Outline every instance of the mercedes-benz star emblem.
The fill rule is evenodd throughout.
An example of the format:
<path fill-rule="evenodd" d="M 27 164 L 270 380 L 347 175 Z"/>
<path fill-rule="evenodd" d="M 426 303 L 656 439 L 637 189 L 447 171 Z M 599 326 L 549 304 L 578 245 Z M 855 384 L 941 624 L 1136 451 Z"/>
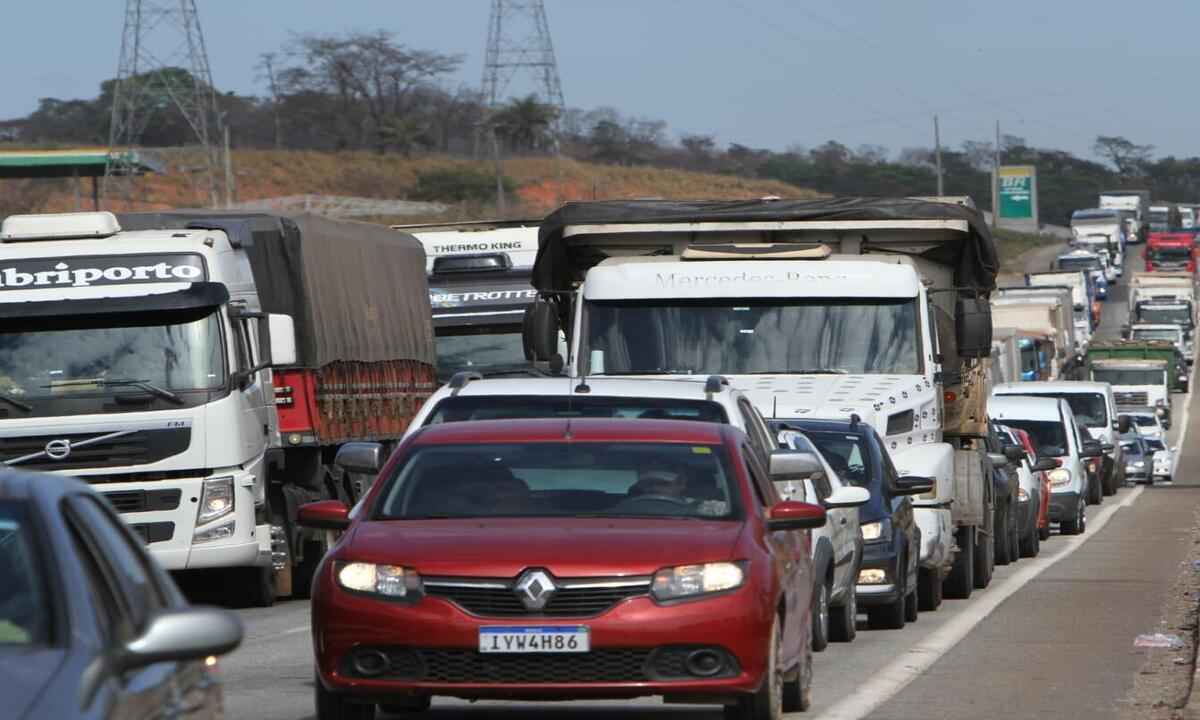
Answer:
<path fill-rule="evenodd" d="M 69 440 L 65 439 L 57 439 L 49 442 L 44 446 L 44 451 L 49 458 L 57 461 L 66 459 L 71 453 L 72 448 Z"/>
<path fill-rule="evenodd" d="M 516 594 L 527 610 L 539 610 L 543 609 L 558 589 L 552 578 L 544 570 L 528 570 L 520 576 L 515 587 Z"/>

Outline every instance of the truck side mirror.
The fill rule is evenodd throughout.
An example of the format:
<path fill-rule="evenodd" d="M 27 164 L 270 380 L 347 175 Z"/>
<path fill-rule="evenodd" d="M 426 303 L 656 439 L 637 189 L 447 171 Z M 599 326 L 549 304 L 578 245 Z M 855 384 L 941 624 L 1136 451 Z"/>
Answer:
<path fill-rule="evenodd" d="M 956 304 L 956 329 L 958 352 L 961 357 L 984 358 L 990 356 L 992 343 L 992 323 L 990 302 L 985 298 L 959 298 Z"/>
<path fill-rule="evenodd" d="M 1017 445 L 1007 445 L 1004 449 L 1004 455 L 1010 462 L 1019 463 L 1027 457 L 1023 448 Z"/>
<path fill-rule="evenodd" d="M 548 361 L 557 353 L 558 335 L 558 317 L 553 306 L 543 300 L 537 300 L 527 306 L 524 314 L 522 333 L 527 359 L 535 361 Z"/>
<path fill-rule="evenodd" d="M 290 315 L 278 314 L 267 314 L 266 319 L 267 332 L 265 340 L 261 343 L 265 346 L 266 353 L 260 353 L 265 362 L 269 362 L 271 366 L 279 367 L 295 365 L 297 361 L 297 352 L 295 332 L 293 319 Z"/>

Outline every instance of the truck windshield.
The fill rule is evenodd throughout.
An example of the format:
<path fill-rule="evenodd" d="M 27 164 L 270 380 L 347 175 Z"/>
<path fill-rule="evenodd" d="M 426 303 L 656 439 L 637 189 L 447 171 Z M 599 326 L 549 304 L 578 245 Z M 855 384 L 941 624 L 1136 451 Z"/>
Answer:
<path fill-rule="evenodd" d="M 515 328 L 508 332 L 497 332 L 495 328 L 453 328 L 464 332 L 454 334 L 437 334 L 436 341 L 438 380 L 444 383 L 454 374 L 461 371 L 476 371 L 484 375 L 528 367 L 520 328 Z"/>
<path fill-rule="evenodd" d="M 1137 386 L 1164 385 L 1166 382 L 1164 370 L 1158 369 L 1092 368 L 1092 380 L 1099 382 L 1107 382 L 1115 386 Z"/>
<path fill-rule="evenodd" d="M 213 314 L 201 319 L 179 324 L 115 327 L 85 327 L 73 329 L 0 333 L 0 393 L 31 407 L 36 414 L 60 414 L 55 412 L 42 412 L 55 401 L 89 397 L 110 397 L 115 393 L 142 392 L 131 381 L 146 383 L 174 393 L 197 390 L 206 391 L 222 388 L 226 382 L 224 351 L 217 315 Z"/>
<path fill-rule="evenodd" d="M 1133 340 L 1165 340 L 1175 342 L 1179 342 L 1181 334 L 1179 330 L 1174 328 L 1160 329 L 1138 329 L 1136 328 L 1131 331 Z"/>
<path fill-rule="evenodd" d="M 1167 260 L 1186 261 L 1192 256 L 1192 249 L 1184 247 L 1160 246 L 1148 249 L 1153 260 Z"/>
<path fill-rule="evenodd" d="M 1185 327 L 1192 327 L 1191 311 L 1187 305 L 1144 305 L 1136 307 L 1137 321 L 1149 324 L 1176 324 Z"/>
<path fill-rule="evenodd" d="M 1098 270 L 1103 268 L 1099 258 L 1059 258 L 1058 263 L 1058 268 L 1065 271 L 1088 270 Z"/>
<path fill-rule="evenodd" d="M 1026 347 L 1022 347 L 1020 351 L 1021 359 L 1021 366 L 1022 372 L 1027 373 L 1033 372 L 1036 373 L 1039 369 L 1039 351 L 1035 346 L 1031 345 Z"/>
<path fill-rule="evenodd" d="M 1005 418 L 1003 421 L 1005 425 L 1026 431 L 1030 435 L 1039 456 L 1061 457 L 1067 455 L 1067 440 L 1064 426 L 1061 422 L 1049 421 L 1041 421 Z"/>
<path fill-rule="evenodd" d="M 614 375 L 677 374 L 790 374 L 819 373 L 872 374 L 920 374 L 916 299 L 846 300 L 721 300 L 663 302 L 589 302 L 585 307 L 582 358 L 591 362 L 590 373 Z"/>

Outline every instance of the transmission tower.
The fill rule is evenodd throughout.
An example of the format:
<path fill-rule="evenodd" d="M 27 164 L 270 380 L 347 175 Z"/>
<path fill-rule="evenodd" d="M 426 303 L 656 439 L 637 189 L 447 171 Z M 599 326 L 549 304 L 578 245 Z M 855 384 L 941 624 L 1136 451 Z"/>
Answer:
<path fill-rule="evenodd" d="M 110 154 L 105 176 L 105 197 L 130 200 L 138 169 L 134 152 L 140 145 L 148 127 L 172 113 L 177 113 L 191 130 L 201 154 L 200 166 L 191 168 L 198 181 L 198 188 L 214 207 L 219 203 L 217 175 L 221 162 L 219 146 L 222 122 L 219 113 L 207 54 L 194 0 L 126 0 L 124 27 L 116 82 L 114 90 L 109 143 Z"/>
<path fill-rule="evenodd" d="M 543 0 L 492 0 L 482 85 L 485 101 L 489 107 L 495 107 L 505 99 L 506 90 L 517 73 L 525 72 L 530 75 L 541 101 L 556 108 L 561 113 L 564 108 L 563 94 Z"/>

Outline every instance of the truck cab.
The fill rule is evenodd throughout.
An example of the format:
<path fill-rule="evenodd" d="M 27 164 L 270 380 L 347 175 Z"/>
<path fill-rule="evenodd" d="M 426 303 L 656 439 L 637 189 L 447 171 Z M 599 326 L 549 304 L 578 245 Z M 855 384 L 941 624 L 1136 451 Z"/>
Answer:
<path fill-rule="evenodd" d="M 1107 299 L 1109 283 L 1106 264 L 1100 255 L 1085 249 L 1078 249 L 1058 256 L 1055 261 L 1055 269 L 1061 272 L 1082 271 L 1088 274 L 1095 289 L 1095 297 L 1101 300 Z"/>
<path fill-rule="evenodd" d="M 1169 429 L 1171 420 L 1171 400 L 1168 363 L 1163 360 L 1106 359 L 1090 362 L 1090 379 L 1095 382 L 1109 383 L 1112 387 L 1113 395 L 1119 411 L 1150 408 L 1159 416 L 1164 426 Z"/>
<path fill-rule="evenodd" d="M 1073 237 L 1071 244 L 1075 247 L 1092 251 L 1106 250 L 1111 260 L 1111 274 L 1109 278 L 1110 283 L 1123 273 L 1126 238 L 1125 216 L 1122 210 L 1111 209 L 1090 209 L 1078 210 L 1073 213 L 1070 221 Z"/>
<path fill-rule="evenodd" d="M 1191 274 L 1196 273 L 1196 263 L 1194 247 L 1194 233 L 1190 232 L 1152 232 L 1149 236 L 1145 252 L 1145 272 L 1185 272 Z"/>
<path fill-rule="evenodd" d="M 1090 341 L 1093 331 L 1099 322 L 1098 309 L 1094 286 L 1090 273 L 1083 271 L 1071 271 L 1069 272 L 1046 272 L 1025 274 L 1026 285 L 1030 287 L 1048 287 L 1065 286 L 1071 288 L 1077 351 L 1082 352 Z"/>
<path fill-rule="evenodd" d="M 1184 337 L 1182 349 L 1186 358 L 1193 358 L 1195 354 L 1194 340 L 1195 330 L 1195 324 L 1192 304 L 1188 302 L 1169 302 L 1150 301 L 1137 303 L 1131 318 L 1131 328 L 1135 325 L 1176 325 Z"/>

